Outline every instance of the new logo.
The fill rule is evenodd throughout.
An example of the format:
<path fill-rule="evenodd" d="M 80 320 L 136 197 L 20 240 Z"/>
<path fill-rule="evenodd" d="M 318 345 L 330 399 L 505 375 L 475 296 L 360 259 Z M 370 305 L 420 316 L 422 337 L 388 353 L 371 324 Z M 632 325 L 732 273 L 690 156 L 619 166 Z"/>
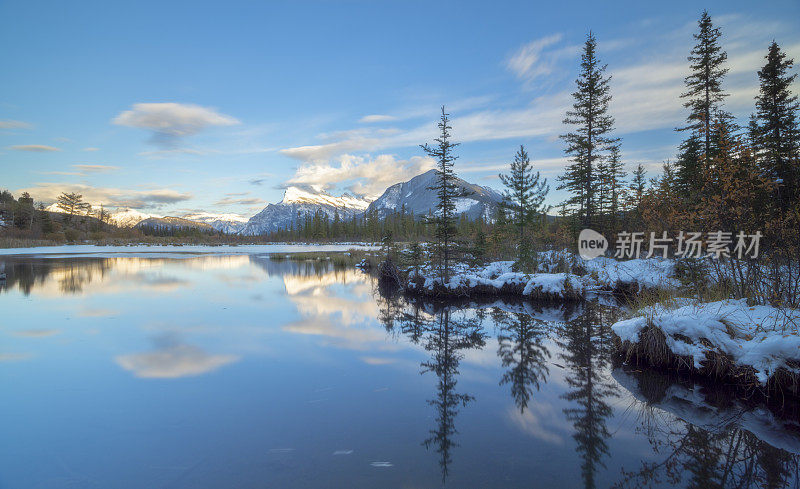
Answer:
<path fill-rule="evenodd" d="M 579 244 L 578 248 L 579 254 L 584 259 L 589 260 L 603 255 L 608 248 L 608 242 L 604 236 L 594 230 L 588 229 L 583 229 L 579 235 Z"/>

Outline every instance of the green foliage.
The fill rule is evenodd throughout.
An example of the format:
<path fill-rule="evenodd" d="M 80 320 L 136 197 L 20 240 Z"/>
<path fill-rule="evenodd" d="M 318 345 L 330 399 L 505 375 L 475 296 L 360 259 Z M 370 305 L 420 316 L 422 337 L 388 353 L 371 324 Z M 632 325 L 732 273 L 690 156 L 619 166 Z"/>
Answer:
<path fill-rule="evenodd" d="M 557 178 L 562 184 L 557 188 L 567 190 L 571 195 L 566 204 L 577 209 L 577 217 L 584 227 L 590 227 L 596 212 L 596 174 L 597 166 L 605 157 L 604 152 L 617 144 L 618 140 L 611 137 L 610 133 L 613 129 L 614 119 L 608 112 L 608 107 L 611 100 L 610 87 L 610 76 L 605 75 L 606 65 L 601 65 L 596 56 L 596 40 L 591 31 L 587 37 L 581 59 L 581 71 L 576 81 L 577 89 L 573 94 L 574 102 L 571 110 L 567 111 L 564 123 L 574 126 L 573 131 L 561 136 L 567 145 L 565 152 L 572 161 L 567 167 L 565 173 Z"/>
<path fill-rule="evenodd" d="M 440 276 L 445 282 L 449 281 L 451 262 L 454 257 L 455 238 L 457 233 L 455 207 L 455 199 L 465 195 L 456 184 L 456 176 L 453 169 L 454 162 L 457 158 L 452 151 L 459 144 L 451 142 L 449 119 L 444 106 L 442 105 L 440 121 L 437 125 L 441 134 L 435 139 L 436 145 L 432 146 L 425 144 L 420 146 L 428 156 L 436 160 L 437 168 L 437 183 L 429 189 L 436 191 L 438 201 L 436 211 L 430 220 L 434 227 L 434 232 L 436 255 Z"/>

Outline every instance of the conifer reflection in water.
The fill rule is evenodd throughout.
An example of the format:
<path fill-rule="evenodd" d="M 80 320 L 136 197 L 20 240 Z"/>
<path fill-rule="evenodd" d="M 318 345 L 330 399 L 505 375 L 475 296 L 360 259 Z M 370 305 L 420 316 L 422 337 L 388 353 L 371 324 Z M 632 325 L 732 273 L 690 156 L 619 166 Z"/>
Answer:
<path fill-rule="evenodd" d="M 429 303 L 424 306 L 415 303 L 409 312 L 401 305 L 401 299 L 390 291 L 384 291 L 384 297 L 380 319 L 389 332 L 398 331 L 407 336 L 412 343 L 422 345 L 431 357 L 420 364 L 421 374 L 433 373 L 437 378 L 435 397 L 426 402 L 434 408 L 436 425 L 429 431 L 429 436 L 421 443 L 428 449 L 434 450 L 437 454 L 443 483 L 446 481 L 452 461 L 452 449 L 458 446 L 456 439 L 458 433 L 455 422 L 460 409 L 474 400 L 474 396 L 457 391 L 460 360 L 464 357 L 464 350 L 484 348 L 487 335 L 483 328 L 483 315 L 473 315 L 452 305 Z"/>
<path fill-rule="evenodd" d="M 755 402 L 732 398 L 729 391 L 722 386 L 711 384 L 699 385 L 689 380 L 654 371 L 629 368 L 616 368 L 613 373 L 614 378 L 636 397 L 630 410 L 638 415 L 637 432 L 646 436 L 657 458 L 651 462 L 642 461 L 638 469 L 623 470 L 623 476 L 614 488 L 656 487 L 666 483 L 674 487 L 699 488 L 763 488 L 798 487 L 800 483 L 800 419 L 797 406 L 784 405 L 782 411 L 774 412 Z"/>

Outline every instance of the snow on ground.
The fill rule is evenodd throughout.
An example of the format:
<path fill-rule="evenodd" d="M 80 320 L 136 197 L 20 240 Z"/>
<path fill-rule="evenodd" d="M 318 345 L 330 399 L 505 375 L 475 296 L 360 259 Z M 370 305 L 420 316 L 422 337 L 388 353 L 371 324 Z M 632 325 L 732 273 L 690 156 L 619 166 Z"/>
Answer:
<path fill-rule="evenodd" d="M 695 368 L 700 368 L 707 352 L 719 351 L 730 356 L 737 365 L 754 367 L 756 377 L 763 385 L 781 366 L 792 372 L 800 373 L 800 369 L 786 363 L 790 361 L 800 361 L 800 311 L 775 308 L 770 306 L 748 306 L 745 300 L 729 300 L 707 303 L 702 303 L 692 299 L 678 299 L 671 305 L 658 304 L 640 310 L 635 317 L 615 323 L 612 328 L 622 341 L 638 342 L 640 333 L 648 324 L 657 327 L 665 334 L 667 345 L 674 354 L 692 357 Z"/>
<path fill-rule="evenodd" d="M 573 297 L 576 293 L 581 296 L 588 292 L 603 290 L 617 290 L 622 286 L 633 286 L 639 290 L 659 288 L 664 289 L 677 289 L 681 283 L 675 277 L 675 261 L 658 258 L 623 261 L 602 257 L 591 260 L 585 260 L 567 251 L 550 251 L 538 254 L 537 273 L 529 274 L 513 272 L 513 261 L 498 261 L 479 268 L 470 268 L 463 264 L 456 265 L 448 283 L 444 285 L 432 270 L 420 272 L 421 279 L 412 280 L 411 289 L 431 292 L 435 289 L 445 289 L 462 293 L 479 288 L 486 292 L 487 287 L 507 292 L 518 289 L 523 296 L 545 296 Z"/>

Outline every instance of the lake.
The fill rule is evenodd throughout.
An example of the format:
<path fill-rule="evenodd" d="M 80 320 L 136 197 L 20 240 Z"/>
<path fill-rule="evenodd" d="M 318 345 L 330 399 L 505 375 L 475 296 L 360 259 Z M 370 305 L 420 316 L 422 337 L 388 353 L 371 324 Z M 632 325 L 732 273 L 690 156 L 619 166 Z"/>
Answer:
<path fill-rule="evenodd" d="M 725 387 L 705 385 L 622 364 L 612 355 L 611 324 L 623 313 L 609 298 L 576 305 L 517 303 L 438 303 L 413 301 L 380 289 L 373 279 L 354 268 L 336 268 L 330 260 L 296 261 L 284 258 L 288 248 L 273 247 L 273 259 L 258 248 L 181 253 L 177 250 L 72 255 L 67 248 L 50 255 L 0 256 L 8 280 L 0 284 L 0 488 L 324 488 L 665 487 L 798 487 L 800 432 L 795 410 L 780 410 L 735 398 Z"/>

